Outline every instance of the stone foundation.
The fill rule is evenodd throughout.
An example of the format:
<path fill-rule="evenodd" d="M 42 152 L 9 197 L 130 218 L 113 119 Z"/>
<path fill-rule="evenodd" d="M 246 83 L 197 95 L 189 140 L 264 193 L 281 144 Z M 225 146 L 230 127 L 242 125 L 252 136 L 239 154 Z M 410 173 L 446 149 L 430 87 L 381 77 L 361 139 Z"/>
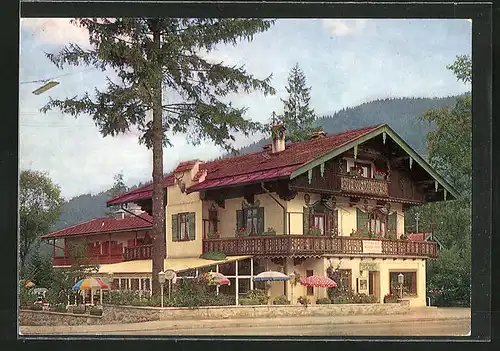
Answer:
<path fill-rule="evenodd" d="M 189 307 L 169 307 L 165 308 L 149 307 L 103 305 L 103 316 L 94 316 L 52 312 L 23 310 L 20 311 L 20 325 L 32 326 L 101 324 L 134 323 L 159 320 L 201 320 L 205 319 L 212 320 L 235 318 L 270 318 L 312 316 L 331 316 L 368 315 L 389 315 L 406 314 L 410 312 L 410 307 L 407 300 L 400 303 L 376 304 L 331 304 L 302 306 L 292 305 L 277 306 L 273 305 L 249 306 L 233 306 Z"/>

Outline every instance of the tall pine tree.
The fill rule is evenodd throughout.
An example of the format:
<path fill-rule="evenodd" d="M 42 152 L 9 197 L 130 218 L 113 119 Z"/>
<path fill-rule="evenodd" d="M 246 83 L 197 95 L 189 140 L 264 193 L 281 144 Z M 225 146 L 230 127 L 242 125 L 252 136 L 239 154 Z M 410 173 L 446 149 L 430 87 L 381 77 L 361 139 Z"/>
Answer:
<path fill-rule="evenodd" d="M 118 82 L 108 76 L 106 89 L 96 90 L 92 96 L 87 91 L 83 96 L 62 100 L 51 100 L 41 111 L 46 111 L 55 108 L 75 116 L 90 114 L 103 136 L 125 133 L 133 126 L 142 133 L 140 139 L 148 148 L 152 148 L 153 160 L 153 193 L 152 204 L 153 226 L 152 230 L 153 246 L 152 289 L 155 294 L 159 291 L 158 273 L 164 269 L 164 258 L 166 253 L 165 226 L 165 212 L 163 180 L 163 146 L 170 145 L 167 132 L 187 134 L 188 141 L 195 145 L 206 139 L 228 150 L 232 150 L 231 142 L 236 131 L 245 135 L 261 129 L 261 125 L 243 118 L 245 108 L 236 108 L 220 99 L 228 94 L 243 91 L 261 90 L 266 94 L 275 94 L 274 90 L 269 84 L 271 76 L 261 80 L 255 78 L 242 67 L 229 67 L 221 63 L 211 63 L 202 56 L 203 51 L 212 51 L 217 44 L 236 44 L 243 39 L 250 41 L 254 35 L 268 30 L 274 21 L 255 19 L 244 19 L 132 18 L 99 19 L 73 19 L 74 24 L 88 30 L 91 49 L 87 50 L 71 42 L 61 52 L 46 55 L 57 67 L 87 65 L 103 70 L 109 68 L 117 72 Z M 170 100 L 166 102 L 163 95 L 164 88 L 169 92 Z M 147 111 L 152 111 L 152 121 L 146 118 Z"/>
<path fill-rule="evenodd" d="M 284 113 L 281 118 L 287 129 L 287 136 L 293 143 L 310 139 L 312 133 L 318 130 L 318 128 L 313 127 L 313 123 L 316 118 L 314 111 L 309 105 L 311 87 L 306 87 L 306 79 L 305 75 L 297 63 L 292 68 L 289 74 L 286 90 L 289 95 L 287 100 L 281 99 L 284 104 Z"/>

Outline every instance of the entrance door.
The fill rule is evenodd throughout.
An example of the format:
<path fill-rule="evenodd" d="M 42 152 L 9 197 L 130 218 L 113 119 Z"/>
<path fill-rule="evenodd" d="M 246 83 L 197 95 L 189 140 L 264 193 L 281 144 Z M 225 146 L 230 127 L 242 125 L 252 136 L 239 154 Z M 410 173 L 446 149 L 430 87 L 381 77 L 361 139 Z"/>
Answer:
<path fill-rule="evenodd" d="M 370 271 L 369 274 L 369 287 L 368 291 L 370 296 L 374 296 L 376 297 L 378 302 L 380 301 L 380 286 L 379 279 L 380 277 L 379 272 L 375 271 Z"/>

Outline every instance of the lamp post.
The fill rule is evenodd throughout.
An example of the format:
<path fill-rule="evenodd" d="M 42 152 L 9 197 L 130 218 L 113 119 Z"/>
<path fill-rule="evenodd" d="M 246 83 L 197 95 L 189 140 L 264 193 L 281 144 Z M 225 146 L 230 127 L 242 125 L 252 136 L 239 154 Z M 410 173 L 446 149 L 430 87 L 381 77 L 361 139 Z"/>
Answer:
<path fill-rule="evenodd" d="M 295 283 L 295 279 L 296 277 L 294 272 L 292 272 L 289 276 L 290 286 L 291 300 L 291 304 L 294 304 L 293 295 L 294 288 L 293 284 Z"/>
<path fill-rule="evenodd" d="M 158 273 L 158 277 L 161 288 L 161 306 L 163 309 L 164 305 L 164 290 L 165 276 L 165 272 L 161 271 Z"/>
<path fill-rule="evenodd" d="M 416 229 L 416 233 L 419 233 L 419 225 L 420 213 L 418 212 L 416 213 L 415 213 Z"/>
<path fill-rule="evenodd" d="M 402 299 L 403 295 L 403 290 L 404 276 L 401 272 L 398 276 L 398 282 L 400 286 L 400 299 Z"/>

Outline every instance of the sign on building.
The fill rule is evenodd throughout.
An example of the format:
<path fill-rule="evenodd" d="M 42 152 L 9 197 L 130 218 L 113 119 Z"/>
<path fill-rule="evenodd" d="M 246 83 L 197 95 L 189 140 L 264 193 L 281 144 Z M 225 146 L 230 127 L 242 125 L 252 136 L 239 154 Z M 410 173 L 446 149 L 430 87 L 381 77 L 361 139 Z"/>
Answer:
<path fill-rule="evenodd" d="M 382 253 L 382 241 L 378 240 L 364 240 L 362 241 L 363 249 L 363 253 L 367 253 L 380 254 Z"/>
<path fill-rule="evenodd" d="M 379 267 L 378 263 L 374 262 L 360 262 L 359 266 L 359 270 L 362 271 L 379 271 Z"/>

